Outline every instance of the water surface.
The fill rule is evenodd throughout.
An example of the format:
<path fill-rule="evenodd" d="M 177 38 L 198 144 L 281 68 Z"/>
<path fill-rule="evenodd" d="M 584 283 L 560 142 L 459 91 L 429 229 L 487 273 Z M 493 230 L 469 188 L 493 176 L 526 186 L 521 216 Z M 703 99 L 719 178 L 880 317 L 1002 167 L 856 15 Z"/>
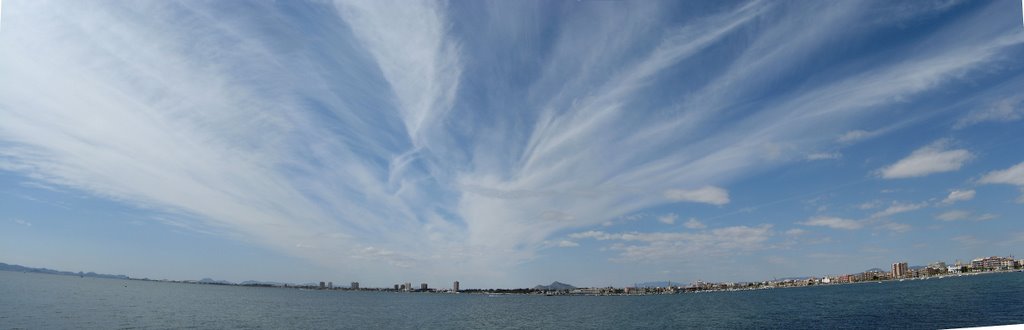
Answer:
<path fill-rule="evenodd" d="M 579 296 L 573 297 L 511 296 L 489 297 L 485 295 L 324 291 L 186 284 L 89 278 L 0 271 L 0 328 L 257 328 L 270 329 L 293 328 L 715 328 L 935 328 L 1024 323 L 1024 272 L 941 279 L 736 292 L 724 292 L 655 296 Z"/>

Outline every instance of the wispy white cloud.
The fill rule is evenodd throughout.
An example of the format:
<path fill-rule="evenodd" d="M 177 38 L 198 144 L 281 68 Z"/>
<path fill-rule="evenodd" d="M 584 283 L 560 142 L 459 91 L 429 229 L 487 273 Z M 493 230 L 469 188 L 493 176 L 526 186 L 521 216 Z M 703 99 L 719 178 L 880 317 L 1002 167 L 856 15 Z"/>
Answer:
<path fill-rule="evenodd" d="M 576 239 L 594 239 L 604 241 L 619 241 L 624 242 L 611 245 L 608 249 L 618 252 L 617 261 L 658 261 L 700 258 L 710 256 L 730 255 L 763 249 L 769 246 L 768 242 L 775 233 L 770 225 L 754 226 L 734 226 L 693 233 L 679 232 L 666 232 L 644 233 L 635 232 L 621 233 L 609 233 L 597 231 L 590 231 L 568 235 Z"/>
<path fill-rule="evenodd" d="M 689 229 L 703 229 L 707 227 L 704 223 L 695 218 L 690 218 L 684 223 L 684 227 L 688 228 Z"/>
<path fill-rule="evenodd" d="M 977 182 L 987 184 L 1004 184 L 1015 185 L 1021 188 L 1022 192 L 1016 203 L 1024 204 L 1024 161 L 1007 169 L 993 171 L 986 174 Z"/>
<path fill-rule="evenodd" d="M 979 245 L 985 243 L 983 240 L 979 239 L 972 235 L 962 235 L 951 238 L 952 240 L 957 242 L 965 246 L 972 246 Z"/>
<path fill-rule="evenodd" d="M 901 203 L 895 202 L 884 210 L 874 213 L 871 216 L 872 219 L 876 219 L 883 218 L 898 214 L 912 211 L 921 209 L 927 207 L 928 203 L 924 202 L 920 203 Z"/>
<path fill-rule="evenodd" d="M 913 228 L 910 225 L 902 223 L 892 222 L 886 222 L 878 226 L 887 231 L 895 233 L 904 233 L 909 231 Z"/>
<path fill-rule="evenodd" d="M 807 233 L 807 231 L 803 229 L 798 228 L 794 228 L 786 231 L 785 234 L 788 236 L 792 236 L 794 237 L 803 235 Z"/>
<path fill-rule="evenodd" d="M 806 159 L 810 161 L 821 160 L 836 160 L 842 158 L 842 154 L 838 152 L 824 152 L 820 153 L 814 153 L 806 155 Z"/>
<path fill-rule="evenodd" d="M 16 224 L 28 227 L 32 227 L 32 223 L 21 219 L 15 219 L 12 221 Z"/>
<path fill-rule="evenodd" d="M 963 210 L 952 210 L 937 214 L 936 219 L 949 222 L 952 221 L 971 220 L 974 221 L 985 221 L 994 219 L 998 218 L 998 215 L 990 213 L 979 214 L 975 214 L 971 212 Z"/>
<path fill-rule="evenodd" d="M 1019 120 L 1024 117 L 1024 99 L 1020 95 L 1001 100 L 989 107 L 975 110 L 970 112 L 955 123 L 953 128 L 960 129 L 973 125 L 986 122 L 1009 122 Z"/>
<path fill-rule="evenodd" d="M 579 244 L 573 241 L 567 240 L 559 240 L 556 245 L 559 247 L 565 248 L 572 247 L 577 247 L 580 245 Z"/>
<path fill-rule="evenodd" d="M 868 210 L 877 208 L 883 205 L 882 201 L 876 200 L 872 200 L 874 201 L 870 201 L 862 203 L 858 205 L 857 206 L 858 209 L 864 210 Z"/>
<path fill-rule="evenodd" d="M 878 135 L 880 133 L 877 131 L 853 130 L 844 133 L 837 138 L 837 141 L 841 143 L 851 143 L 865 139 L 873 137 Z"/>
<path fill-rule="evenodd" d="M 802 222 L 797 223 L 808 226 L 815 226 L 826 227 L 834 229 L 849 230 L 854 230 L 862 228 L 865 225 L 860 221 L 835 217 L 830 217 L 821 216 L 817 217 L 814 217 Z"/>
<path fill-rule="evenodd" d="M 940 213 L 936 218 L 943 221 L 951 221 L 964 220 L 971 216 L 969 212 L 961 210 L 953 210 Z"/>
<path fill-rule="evenodd" d="M 678 215 L 674 213 L 669 213 L 671 214 L 666 214 L 658 217 L 658 221 L 668 225 L 674 224 L 677 219 L 678 219 Z"/>
<path fill-rule="evenodd" d="M 289 53 L 291 47 L 265 39 L 257 27 L 269 24 L 294 28 L 278 10 L 254 3 L 234 9 L 249 14 L 227 22 L 217 18 L 216 8 L 135 3 L 127 6 L 59 5 L 43 1 L 23 4 L 8 13 L 24 18 L 20 24 L 8 24 L 0 49 L 0 66 L 6 75 L 0 80 L 0 106 L 6 119 L 0 122 L 0 157 L 4 157 L 3 167 L 64 188 L 68 187 L 174 215 L 166 224 L 191 230 L 219 233 L 314 260 L 366 255 L 370 245 L 392 260 L 421 260 L 446 247 L 431 241 L 448 241 L 461 230 L 432 216 L 412 213 L 424 200 L 423 191 L 431 188 L 411 184 L 423 178 L 423 172 L 408 169 L 396 176 L 379 164 L 395 161 L 391 169 L 400 170 L 402 149 L 415 146 L 401 122 L 416 123 L 417 112 L 390 112 L 387 104 L 362 94 L 380 78 L 367 68 L 375 63 L 356 57 L 342 58 L 354 83 L 339 82 L 332 74 L 342 74 L 336 62 L 313 63 L 316 55 Z M 341 29 L 340 20 L 326 11 L 317 18 L 325 31 Z M 351 53 L 350 41 L 320 45 L 331 54 Z M 370 270 L 388 269 L 387 264 L 369 257 L 354 261 Z M 425 27 L 420 32 L 409 31 L 403 38 L 439 30 Z M 403 96 L 410 103 L 444 103 L 429 101 Z M 324 107 L 328 112 L 310 111 L 310 103 Z M 414 235 L 430 238 L 426 240 L 401 239 Z M 309 32 L 284 29 L 280 32 L 302 34 Z M 417 254 L 420 258 L 405 258 L 403 254 Z M 337 270 L 350 273 L 349 266 Z"/>
<path fill-rule="evenodd" d="M 728 191 L 719 187 L 709 186 L 705 186 L 703 187 L 691 190 L 675 189 L 666 190 L 664 194 L 667 199 L 680 202 L 688 202 L 705 203 L 715 205 L 724 205 L 730 202 Z"/>
<path fill-rule="evenodd" d="M 952 190 L 946 198 L 941 202 L 944 204 L 952 204 L 961 201 L 968 201 L 973 199 L 976 194 L 975 190 Z"/>
<path fill-rule="evenodd" d="M 974 156 L 966 149 L 947 149 L 949 142 L 945 140 L 941 140 L 916 150 L 906 157 L 893 164 L 879 170 L 881 178 L 892 179 L 909 178 L 920 177 L 932 174 L 959 170 L 965 162 L 966 162 Z"/>
<path fill-rule="evenodd" d="M 415 147 L 437 147 L 428 144 L 433 140 L 427 129 L 437 127 L 432 121 L 443 118 L 452 105 L 460 82 L 461 62 L 458 43 L 447 36 L 448 22 L 443 3 L 428 1 L 413 3 L 394 1 L 357 1 L 337 0 L 335 4 L 338 12 L 350 26 L 357 38 L 371 54 L 390 86 L 399 104 L 398 108 L 406 129 Z"/>
<path fill-rule="evenodd" d="M 1023 162 L 1003 170 L 992 171 L 986 174 L 979 180 L 979 183 L 988 184 L 1007 184 L 1011 185 L 1024 186 L 1024 162 Z"/>

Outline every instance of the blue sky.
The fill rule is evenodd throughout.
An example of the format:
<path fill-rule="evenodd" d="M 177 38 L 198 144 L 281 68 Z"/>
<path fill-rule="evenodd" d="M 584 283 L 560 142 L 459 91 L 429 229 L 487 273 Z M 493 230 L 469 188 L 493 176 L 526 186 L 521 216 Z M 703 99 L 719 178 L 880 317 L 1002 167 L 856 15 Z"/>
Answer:
<path fill-rule="evenodd" d="M 1024 120 L 1024 39 L 1020 3 L 1013 1 L 752 1 L 508 1 L 402 2 L 85 1 L 65 2 L 5 0 L 0 45 L 0 261 L 76 271 L 89 270 L 155 278 L 348 282 L 376 286 L 422 281 L 441 288 L 458 279 L 467 287 L 528 286 L 557 280 L 578 285 L 622 285 L 651 280 L 758 280 L 775 277 L 853 273 L 899 261 L 915 264 L 1015 253 L 1024 242 Z"/>

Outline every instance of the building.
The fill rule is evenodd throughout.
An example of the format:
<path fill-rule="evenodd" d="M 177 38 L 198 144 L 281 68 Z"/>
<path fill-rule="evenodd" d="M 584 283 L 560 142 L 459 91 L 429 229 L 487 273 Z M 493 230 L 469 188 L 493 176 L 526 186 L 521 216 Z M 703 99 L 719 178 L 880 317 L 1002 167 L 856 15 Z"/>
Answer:
<path fill-rule="evenodd" d="M 453 286 L 453 292 L 459 292 L 459 285 L 460 285 L 459 281 L 454 281 Z"/>
<path fill-rule="evenodd" d="M 322 281 L 320 282 L 319 283 L 319 288 L 321 289 L 325 289 L 326 285 L 326 283 Z"/>
<path fill-rule="evenodd" d="M 428 284 L 426 283 L 421 283 L 420 290 L 425 291 L 429 290 L 428 289 Z"/>
<path fill-rule="evenodd" d="M 333 282 L 328 282 L 327 284 L 327 288 L 329 289 L 333 289 Z"/>
<path fill-rule="evenodd" d="M 359 290 L 359 282 L 351 282 L 350 287 L 353 290 Z"/>
<path fill-rule="evenodd" d="M 400 290 L 400 286 L 399 284 L 395 284 L 394 286 L 394 290 Z"/>
<path fill-rule="evenodd" d="M 907 262 L 900 262 L 896 263 L 893 263 L 891 272 L 892 278 L 902 278 L 910 276 L 909 268 Z"/>
<path fill-rule="evenodd" d="M 1006 258 L 1002 257 L 992 256 L 992 257 L 972 259 L 970 267 L 973 269 L 980 270 L 986 270 L 1005 269 L 1012 268 L 1013 260 L 1012 258 Z"/>

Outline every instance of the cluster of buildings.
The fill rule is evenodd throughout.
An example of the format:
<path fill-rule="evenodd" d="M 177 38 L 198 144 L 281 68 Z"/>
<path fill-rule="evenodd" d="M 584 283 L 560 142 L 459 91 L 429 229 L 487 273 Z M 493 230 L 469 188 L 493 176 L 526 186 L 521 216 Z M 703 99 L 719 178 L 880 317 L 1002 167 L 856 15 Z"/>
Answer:
<path fill-rule="evenodd" d="M 413 292 L 459 292 L 459 281 L 454 282 L 451 289 L 442 289 L 442 290 L 431 288 L 430 289 L 427 283 L 421 283 L 418 288 L 413 287 L 412 283 L 408 282 L 400 284 L 394 284 L 392 288 L 371 288 L 365 289 L 361 288 L 359 282 L 351 282 L 349 288 L 339 287 L 334 287 L 332 282 L 321 281 L 318 286 L 309 289 L 330 290 L 337 290 L 358 291 L 362 290 L 371 291 Z M 300 288 L 310 288 L 307 286 L 303 287 L 301 285 Z"/>
<path fill-rule="evenodd" d="M 958 261 L 953 265 L 948 265 L 944 262 L 936 262 L 924 267 L 920 267 L 913 269 L 909 269 L 906 262 L 893 263 L 890 278 L 895 279 L 917 278 L 941 275 L 980 272 L 1003 271 L 1024 268 L 1024 259 L 1015 259 L 1011 256 L 1007 257 L 993 256 L 973 259 L 970 263 L 963 263 Z"/>
<path fill-rule="evenodd" d="M 905 262 L 893 263 L 889 271 L 876 268 L 861 273 L 802 278 L 778 279 L 769 281 L 753 282 L 726 282 L 718 283 L 697 281 L 685 286 L 646 287 L 606 288 L 585 288 L 552 292 L 529 292 L 534 294 L 561 295 L 633 295 L 670 294 L 692 292 L 749 290 L 838 284 L 877 281 L 917 279 L 955 275 L 964 275 L 1017 270 L 1024 269 L 1024 259 L 1016 259 L 1012 257 L 1003 257 L 993 256 L 971 260 L 968 264 L 958 261 L 953 266 L 941 261 L 924 266 L 911 267 Z"/>
<path fill-rule="evenodd" d="M 892 263 L 889 271 L 875 268 L 861 273 L 807 278 L 776 280 L 759 282 L 717 283 L 695 282 L 689 286 L 676 289 L 685 292 L 721 290 L 736 290 L 793 287 L 830 284 L 837 284 L 876 281 L 899 280 L 928 278 L 939 276 L 970 274 L 1016 270 L 1024 268 L 1024 259 L 1015 259 L 1011 256 L 1007 257 L 992 256 L 974 259 L 967 263 L 958 261 L 952 265 L 948 265 L 944 262 L 940 261 L 932 263 L 926 266 L 912 267 L 906 262 Z"/>
<path fill-rule="evenodd" d="M 672 294 L 690 292 L 747 290 L 810 286 L 863 282 L 928 278 L 935 276 L 962 275 L 1015 270 L 1024 268 L 1024 259 L 1015 259 L 1011 256 L 1007 257 L 992 256 L 974 259 L 967 263 L 958 261 L 951 266 L 941 261 L 924 266 L 911 267 L 907 262 L 892 263 L 888 271 L 876 268 L 861 273 L 802 278 L 777 279 L 769 281 L 753 282 L 726 282 L 718 283 L 697 281 L 687 285 L 669 285 L 662 287 L 634 287 L 616 288 L 612 287 L 594 288 L 576 288 L 560 290 L 528 289 L 508 289 L 470 290 L 466 292 L 499 294 L 588 295 L 635 295 Z M 362 290 L 404 292 L 460 292 L 460 282 L 454 281 L 450 289 L 438 289 L 430 288 L 427 283 L 422 283 L 416 288 L 409 282 L 395 284 L 390 288 L 361 289 L 359 282 L 352 282 L 348 288 L 335 288 L 332 282 L 319 282 L 319 290 Z"/>

